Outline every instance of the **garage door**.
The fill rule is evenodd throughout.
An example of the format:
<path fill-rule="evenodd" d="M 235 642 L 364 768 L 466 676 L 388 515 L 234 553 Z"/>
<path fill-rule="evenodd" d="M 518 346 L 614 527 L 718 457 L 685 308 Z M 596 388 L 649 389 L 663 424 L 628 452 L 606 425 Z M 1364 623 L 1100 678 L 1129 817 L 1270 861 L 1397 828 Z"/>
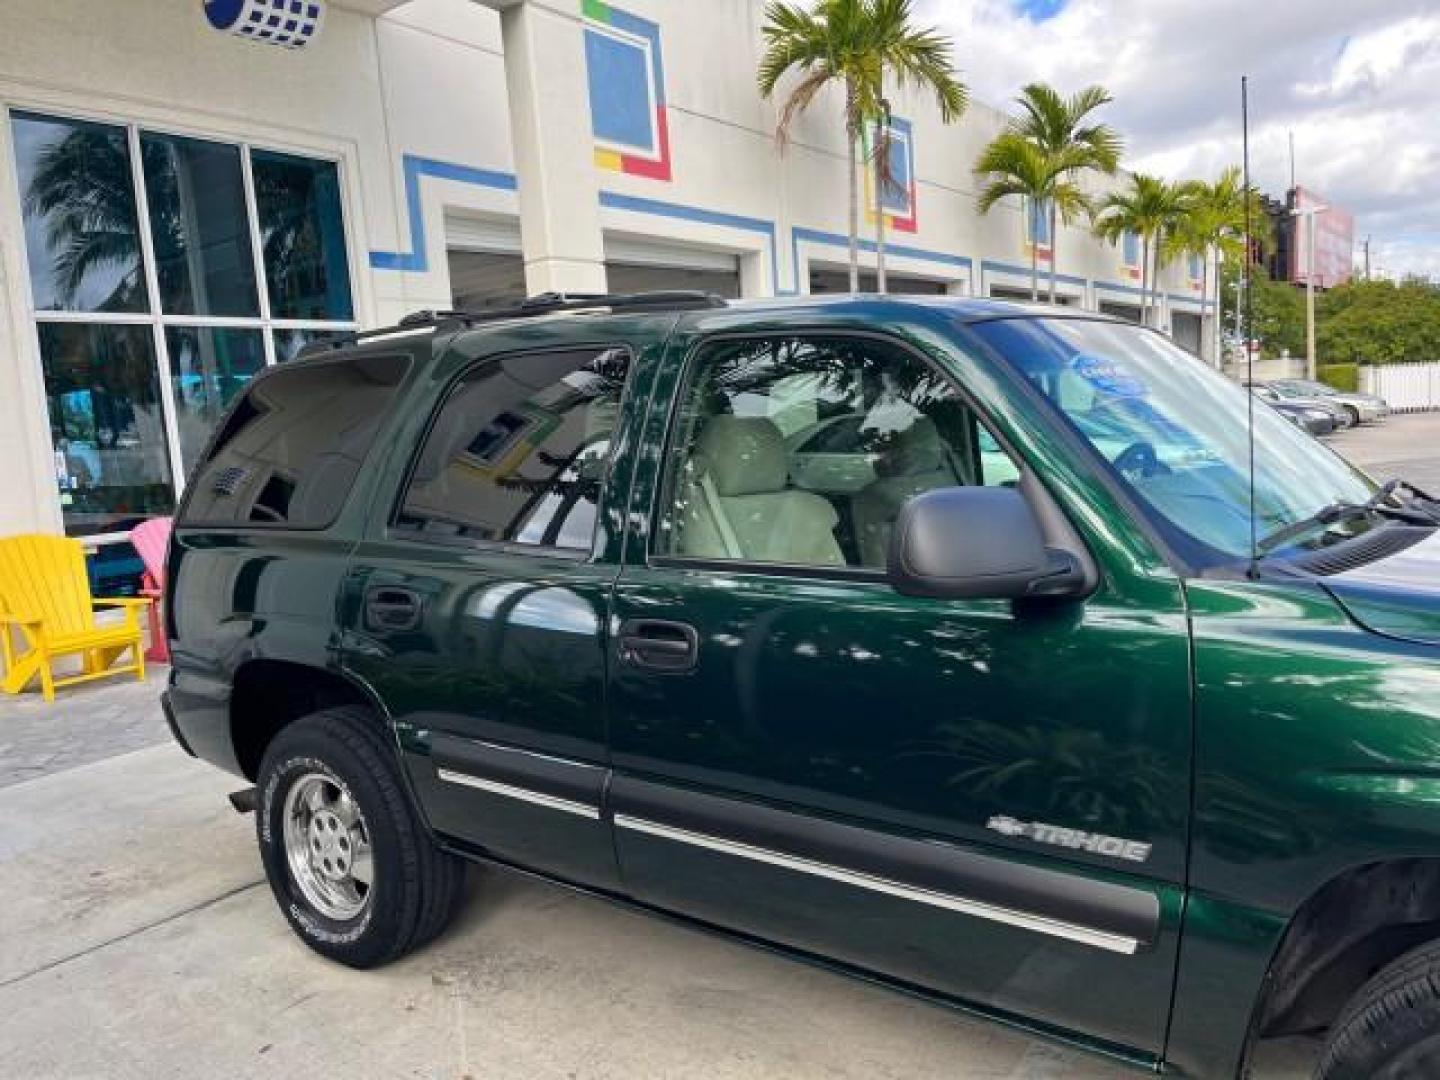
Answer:
<path fill-rule="evenodd" d="M 1202 321 L 1199 315 L 1178 311 L 1172 313 L 1172 328 L 1171 335 L 1176 344 L 1199 356 L 1201 350 L 1202 330 Z"/>
<path fill-rule="evenodd" d="M 711 292 L 726 298 L 738 298 L 741 294 L 739 260 L 735 254 L 658 239 L 621 236 L 606 234 L 604 241 L 608 290 L 615 293 L 625 293 L 681 289 Z"/>
<path fill-rule="evenodd" d="M 448 267 L 450 276 L 452 303 L 457 310 L 479 311 L 512 304 L 526 297 L 523 259 L 521 255 L 519 223 L 517 219 L 463 214 L 448 210 L 444 217 Z"/>
<path fill-rule="evenodd" d="M 811 267 L 810 274 L 810 293 L 815 294 L 843 294 L 849 292 L 849 278 L 848 269 Z M 887 272 L 887 292 L 893 294 L 928 295 L 945 295 L 946 283 Z M 862 269 L 859 275 L 859 288 L 861 292 L 874 293 L 877 288 L 877 278 L 875 272 Z"/>
<path fill-rule="evenodd" d="M 1140 306 L 1102 300 L 1099 304 L 1099 309 L 1102 313 L 1138 323 L 1142 322 L 1142 310 Z"/>
<path fill-rule="evenodd" d="M 1030 290 L 1026 288 L 1022 288 L 992 284 L 989 288 L 989 294 L 990 298 L 1029 303 L 1034 302 L 1049 303 L 1048 286 L 1042 279 L 1038 301 L 1032 301 Z M 1062 306 L 1075 306 L 1079 301 L 1073 297 L 1057 294 L 1057 303 Z"/>
<path fill-rule="evenodd" d="M 453 305 L 457 310 L 478 311 L 507 306 L 524 299 L 526 295 L 524 265 L 520 256 L 451 249 L 447 251 Z"/>

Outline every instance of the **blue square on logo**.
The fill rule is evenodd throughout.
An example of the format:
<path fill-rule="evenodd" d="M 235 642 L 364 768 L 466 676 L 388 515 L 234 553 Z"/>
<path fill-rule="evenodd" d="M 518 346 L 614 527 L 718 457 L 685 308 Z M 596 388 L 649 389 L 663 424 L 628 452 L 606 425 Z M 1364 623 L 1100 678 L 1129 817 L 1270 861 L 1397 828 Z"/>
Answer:
<path fill-rule="evenodd" d="M 312 20 L 320 18 L 320 8 L 314 4 L 310 4 L 307 10 L 307 16 Z"/>
<path fill-rule="evenodd" d="M 260 23 L 265 18 L 264 13 L 260 10 L 256 9 L 251 11 L 249 15 L 249 21 L 256 24 Z"/>
<path fill-rule="evenodd" d="M 649 154 L 657 152 L 655 122 L 650 103 L 650 76 L 645 49 L 638 45 L 587 26 L 585 33 L 585 48 L 593 134 L 596 138 Z"/>
<path fill-rule="evenodd" d="M 271 27 L 277 27 L 280 25 L 281 19 L 279 15 L 271 15 L 267 21 L 267 25 Z"/>

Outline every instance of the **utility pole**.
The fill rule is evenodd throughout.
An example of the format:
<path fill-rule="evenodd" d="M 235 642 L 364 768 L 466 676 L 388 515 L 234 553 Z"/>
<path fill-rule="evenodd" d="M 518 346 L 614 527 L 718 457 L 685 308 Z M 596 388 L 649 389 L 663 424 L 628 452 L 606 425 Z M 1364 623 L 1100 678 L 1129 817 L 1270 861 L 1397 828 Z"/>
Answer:
<path fill-rule="evenodd" d="M 1293 217 L 1303 217 L 1307 219 L 1306 268 L 1306 304 L 1307 316 L 1306 339 L 1306 378 L 1313 381 L 1316 377 L 1315 297 L 1314 293 L 1316 216 L 1330 208 L 1320 205 L 1302 208 L 1297 205 L 1289 211 Z"/>
<path fill-rule="evenodd" d="M 1370 259 L 1371 237 L 1367 235 L 1363 242 L 1364 258 L 1364 277 L 1367 282 L 1371 280 L 1371 266 Z"/>

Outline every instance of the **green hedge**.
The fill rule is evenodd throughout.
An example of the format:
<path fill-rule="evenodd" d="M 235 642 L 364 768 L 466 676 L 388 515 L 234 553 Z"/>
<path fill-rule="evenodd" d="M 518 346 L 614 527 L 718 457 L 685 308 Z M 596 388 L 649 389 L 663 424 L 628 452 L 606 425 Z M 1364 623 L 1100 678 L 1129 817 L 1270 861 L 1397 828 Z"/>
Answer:
<path fill-rule="evenodd" d="M 1344 392 L 1354 392 L 1358 390 L 1359 380 L 1359 366 L 1355 363 L 1335 363 L 1331 364 L 1320 365 L 1317 370 L 1318 379 L 1337 390 Z"/>

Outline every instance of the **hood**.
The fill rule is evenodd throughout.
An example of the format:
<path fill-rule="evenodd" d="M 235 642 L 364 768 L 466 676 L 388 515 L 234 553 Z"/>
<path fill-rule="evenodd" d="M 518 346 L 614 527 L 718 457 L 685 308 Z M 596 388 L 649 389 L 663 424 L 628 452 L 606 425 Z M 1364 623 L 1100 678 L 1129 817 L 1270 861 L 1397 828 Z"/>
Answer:
<path fill-rule="evenodd" d="M 1377 561 L 1322 579 L 1322 583 L 1354 620 L 1367 629 L 1388 636 L 1440 646 L 1440 529 L 1435 529 L 1425 539 Z"/>

